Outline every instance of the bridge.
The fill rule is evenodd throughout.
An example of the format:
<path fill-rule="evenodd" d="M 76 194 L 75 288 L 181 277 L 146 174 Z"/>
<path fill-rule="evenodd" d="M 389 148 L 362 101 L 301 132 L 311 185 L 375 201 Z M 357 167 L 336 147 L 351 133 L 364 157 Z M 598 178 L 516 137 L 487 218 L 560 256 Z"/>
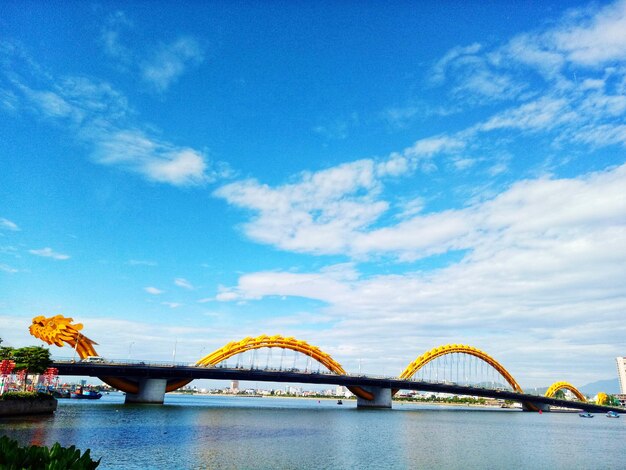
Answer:
<path fill-rule="evenodd" d="M 261 335 L 232 342 L 200 359 L 194 365 L 132 363 L 116 361 L 106 361 L 98 356 L 94 348 L 95 342 L 81 334 L 82 324 L 71 324 L 72 319 L 58 315 L 50 318 L 35 317 L 29 331 L 35 336 L 50 344 L 71 346 L 83 361 L 55 361 L 53 365 L 61 375 L 92 376 L 126 393 L 126 402 L 141 403 L 163 403 L 165 393 L 181 388 L 195 379 L 211 379 L 339 385 L 346 386 L 357 398 L 357 406 L 361 408 L 391 408 L 393 396 L 400 390 L 409 390 L 493 398 L 520 402 L 526 411 L 549 411 L 551 406 L 595 412 L 616 411 L 624 414 L 626 409 L 587 401 L 583 394 L 568 382 L 560 381 L 554 383 L 543 396 L 525 393 L 513 376 L 495 359 L 480 349 L 466 345 L 453 344 L 436 347 L 419 356 L 396 378 L 348 374 L 339 363 L 328 354 L 304 341 L 290 337 Z M 303 371 L 294 367 L 283 368 L 284 354 L 288 349 L 307 358 L 307 368 Z M 236 367 L 228 367 L 226 360 L 253 352 L 249 367 L 242 367 L 238 362 Z M 470 378 L 471 373 L 478 373 L 479 367 L 482 374 L 485 369 L 492 375 L 491 387 Z M 265 367 L 259 367 L 254 359 L 258 350 L 269 350 Z M 270 365 L 271 352 L 276 349 L 281 350 L 280 366 Z M 566 392 L 574 395 L 574 399 L 569 400 L 556 396 Z M 313 360 L 319 365 L 316 373 L 309 365 Z M 91 362 L 92 357 L 97 358 L 97 362 Z M 319 371 L 323 365 L 326 371 Z M 496 383 L 496 379 L 506 383 Z"/>
<path fill-rule="evenodd" d="M 412 390 L 425 392 L 442 393 L 509 400 L 524 404 L 531 403 L 539 409 L 549 411 L 548 406 L 552 406 L 571 409 L 579 409 L 591 412 L 605 412 L 611 410 L 623 413 L 626 412 L 623 408 L 600 405 L 583 401 L 572 401 L 544 396 L 521 393 L 502 389 L 492 389 L 448 383 L 436 383 L 395 378 L 370 377 L 363 375 L 340 375 L 329 373 L 234 368 L 230 367 L 212 367 L 139 363 L 89 363 L 66 360 L 54 362 L 53 367 L 59 369 L 59 375 L 105 377 L 134 377 L 140 383 L 148 384 L 152 380 L 153 388 L 145 387 L 143 392 L 146 403 L 150 393 L 156 392 L 156 402 L 162 402 L 162 392 L 155 386 L 160 380 L 163 387 L 168 380 L 187 380 L 202 379 L 300 383 L 334 385 L 371 390 L 375 392 L 399 390 Z M 368 403 L 357 396 L 358 406 L 373 407 Z M 391 393 L 389 393 L 389 406 L 377 406 L 375 407 L 391 407 Z"/>

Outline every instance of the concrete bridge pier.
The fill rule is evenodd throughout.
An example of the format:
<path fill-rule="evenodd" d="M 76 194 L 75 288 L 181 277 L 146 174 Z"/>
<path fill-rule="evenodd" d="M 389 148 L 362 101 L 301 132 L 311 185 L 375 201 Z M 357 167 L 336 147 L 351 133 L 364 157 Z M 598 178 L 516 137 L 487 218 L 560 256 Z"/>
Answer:
<path fill-rule="evenodd" d="M 365 390 L 375 395 L 373 400 L 368 400 L 357 396 L 357 408 L 384 409 L 392 409 L 392 391 L 390 388 L 374 387 L 361 387 Z"/>
<path fill-rule="evenodd" d="M 524 402 L 523 401 L 522 406 L 523 411 L 532 412 L 550 412 L 550 405 L 542 403 L 532 402 Z"/>
<path fill-rule="evenodd" d="M 161 379 L 150 378 L 146 379 L 139 379 L 138 384 L 139 388 L 139 392 L 135 394 L 129 393 L 126 394 L 125 403 L 159 404 L 163 404 L 164 400 L 165 391 L 167 383 L 167 379 Z"/>

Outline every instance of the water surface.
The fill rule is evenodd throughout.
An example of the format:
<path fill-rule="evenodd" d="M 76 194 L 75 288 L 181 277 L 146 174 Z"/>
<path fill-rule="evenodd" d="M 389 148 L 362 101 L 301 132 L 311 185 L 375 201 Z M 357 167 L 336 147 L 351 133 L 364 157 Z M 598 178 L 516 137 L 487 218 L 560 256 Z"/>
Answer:
<path fill-rule="evenodd" d="M 487 468 L 613 469 L 625 468 L 626 418 L 610 419 L 597 413 L 595 419 L 581 419 L 574 413 L 526 413 L 509 410 L 434 406 L 394 403 L 394 410 L 357 410 L 355 401 L 345 400 L 341 407 L 332 400 L 323 400 L 167 395 L 165 405 L 123 405 L 123 395 L 113 394 L 96 401 L 61 400 L 55 416 L 0 419 L 0 434 L 7 434 L 23 444 L 51 445 L 57 441 L 64 445 L 74 445 L 83 450 L 89 448 L 94 458 L 102 458 L 101 469 L 187 468 L 246 469 L 483 469 Z"/>

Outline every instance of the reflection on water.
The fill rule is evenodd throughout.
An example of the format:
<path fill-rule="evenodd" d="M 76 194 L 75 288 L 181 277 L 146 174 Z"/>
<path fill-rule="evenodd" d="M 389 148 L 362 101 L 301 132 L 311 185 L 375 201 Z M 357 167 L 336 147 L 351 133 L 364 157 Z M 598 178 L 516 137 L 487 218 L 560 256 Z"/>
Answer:
<path fill-rule="evenodd" d="M 93 458 L 102 458 L 101 468 L 131 468 L 334 469 L 477 468 L 623 468 L 623 446 L 626 441 L 626 419 L 607 419 L 600 414 L 593 420 L 582 420 L 574 413 L 524 413 L 516 411 L 395 404 L 394 410 L 357 410 L 354 402 L 346 400 L 340 408 L 331 400 L 309 400 L 168 395 L 165 405 L 123 405 L 123 396 L 113 394 L 96 401 L 62 400 L 54 417 L 9 418 L 0 420 L 0 434 L 6 434 L 25 444 L 52 445 L 55 441 L 67 446 L 74 444 L 82 451 L 90 447 Z"/>

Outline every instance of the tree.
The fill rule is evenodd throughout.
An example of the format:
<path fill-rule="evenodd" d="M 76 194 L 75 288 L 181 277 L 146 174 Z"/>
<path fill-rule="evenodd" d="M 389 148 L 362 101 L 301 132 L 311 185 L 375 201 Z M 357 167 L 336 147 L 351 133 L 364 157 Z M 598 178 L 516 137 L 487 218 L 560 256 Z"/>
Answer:
<path fill-rule="evenodd" d="M 15 363 L 15 370 L 26 370 L 26 375 L 24 381 L 24 387 L 25 389 L 28 377 L 28 373 L 41 374 L 51 365 L 50 353 L 49 349 L 37 346 L 32 346 L 15 349 L 13 350 L 12 359 Z"/>
<path fill-rule="evenodd" d="M 0 347 L 0 361 L 3 360 L 8 359 L 12 359 L 13 357 L 14 348 L 10 347 L 6 346 L 8 347 Z"/>

